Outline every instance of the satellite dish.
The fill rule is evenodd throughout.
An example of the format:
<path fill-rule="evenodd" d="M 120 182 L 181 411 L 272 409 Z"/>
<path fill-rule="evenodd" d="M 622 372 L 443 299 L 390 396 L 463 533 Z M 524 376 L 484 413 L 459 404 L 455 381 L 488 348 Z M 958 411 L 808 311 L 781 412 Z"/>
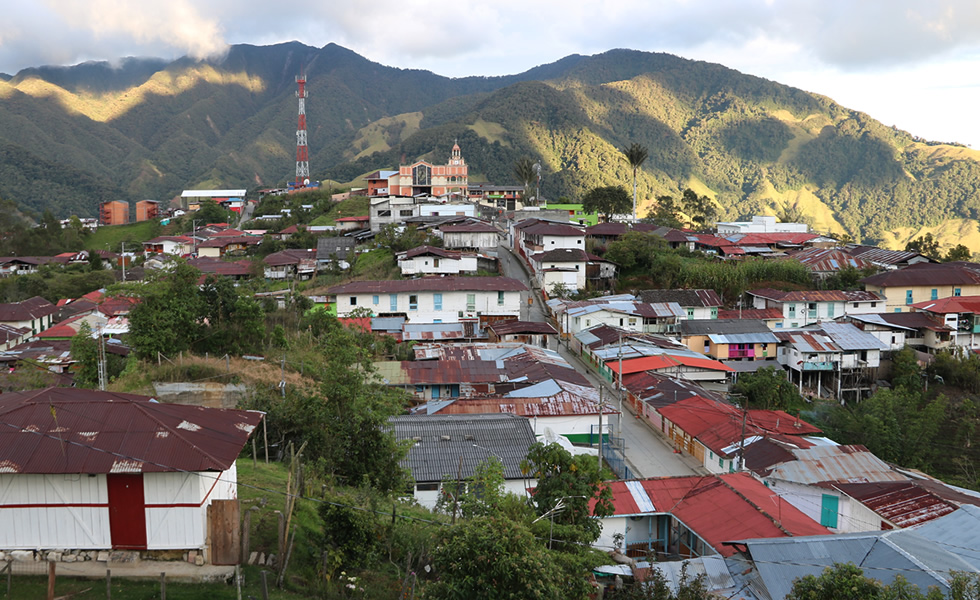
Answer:
<path fill-rule="evenodd" d="M 304 179 L 304 185 L 308 185 L 307 186 L 310 184 L 310 180 L 311 179 L 308 178 Z"/>

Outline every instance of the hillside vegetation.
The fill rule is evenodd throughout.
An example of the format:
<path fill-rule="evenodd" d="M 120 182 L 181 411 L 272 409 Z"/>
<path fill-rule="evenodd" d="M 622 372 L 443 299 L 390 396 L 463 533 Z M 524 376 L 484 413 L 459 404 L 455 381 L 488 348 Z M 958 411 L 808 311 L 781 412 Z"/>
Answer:
<path fill-rule="evenodd" d="M 543 164 L 542 193 L 546 198 L 577 197 L 590 187 L 628 182 L 632 172 L 618 149 L 636 142 L 649 148 L 649 157 L 639 174 L 640 214 L 644 214 L 658 195 L 676 195 L 689 186 L 717 200 L 726 219 L 797 208 L 809 216 L 818 230 L 896 246 L 920 232 L 933 232 L 945 244 L 980 241 L 974 233 L 980 212 L 980 153 L 961 146 L 929 143 L 841 106 L 827 98 L 712 64 L 656 53 L 616 50 L 589 57 L 573 56 L 508 77 L 444 78 L 429 72 L 385 67 L 332 44 L 318 50 L 295 42 L 265 47 L 238 45 L 217 62 L 126 60 L 118 70 L 97 64 L 25 70 L 0 86 L 0 195 L 37 214 L 49 208 L 58 216 L 93 216 L 99 201 L 116 198 L 169 200 L 185 189 L 200 186 L 256 188 L 283 185 L 294 172 L 296 113 L 295 74 L 306 71 L 310 161 L 313 178 L 350 182 L 370 172 L 420 158 L 443 163 L 457 139 L 475 181 L 514 184 L 513 164 L 525 155 Z"/>

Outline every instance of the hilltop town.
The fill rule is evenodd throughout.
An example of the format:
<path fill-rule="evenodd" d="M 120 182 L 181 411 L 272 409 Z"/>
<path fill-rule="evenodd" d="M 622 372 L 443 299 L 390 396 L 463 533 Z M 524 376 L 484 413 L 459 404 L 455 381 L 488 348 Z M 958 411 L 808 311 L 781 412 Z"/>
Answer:
<path fill-rule="evenodd" d="M 794 581 L 846 562 L 890 586 L 897 571 L 911 584 L 949 594 L 963 578 L 980 574 L 980 483 L 974 468 L 980 320 L 980 266 L 963 246 L 943 253 L 927 238 L 904 251 L 886 250 L 816 233 L 793 213 L 719 223 L 710 199 L 689 190 L 680 198 L 660 197 L 649 215 L 638 215 L 630 186 L 594 189 L 579 201 L 546 198 L 530 165 L 515 165 L 515 184 L 470 183 L 464 149 L 456 143 L 442 165 L 420 160 L 368 173 L 357 186 L 335 191 L 301 176 L 284 189 L 187 190 L 171 204 L 138 202 L 132 224 L 126 202 L 105 202 L 98 221 L 55 221 L 7 235 L 23 248 L 58 248 L 58 253 L 0 256 L 1 411 L 0 486 L 15 491 L 0 497 L 0 556 L 16 564 L 46 561 L 91 564 L 93 569 L 160 558 L 169 551 L 202 568 L 242 564 L 283 574 L 292 564 L 317 571 L 325 586 L 365 585 L 364 577 L 438 598 L 466 591 L 464 580 L 490 586 L 486 568 L 459 548 L 502 538 L 523 541 L 492 551 L 515 578 L 528 576 L 504 558 L 528 560 L 543 592 L 582 598 L 600 588 L 619 598 L 651 577 L 676 591 L 696 586 L 706 597 L 781 598 L 794 593 Z M 317 551 L 292 550 L 296 537 L 314 543 L 286 517 L 275 536 L 255 493 L 238 485 L 271 460 L 290 472 L 279 502 L 323 532 Z M 416 550 L 395 541 L 401 522 L 436 523 Z M 379 565 L 384 551 L 396 557 L 394 572 Z M 47 504 L 32 500 L 55 490 L 61 499 Z M 84 486 L 55 481 L 85 473 Z"/>

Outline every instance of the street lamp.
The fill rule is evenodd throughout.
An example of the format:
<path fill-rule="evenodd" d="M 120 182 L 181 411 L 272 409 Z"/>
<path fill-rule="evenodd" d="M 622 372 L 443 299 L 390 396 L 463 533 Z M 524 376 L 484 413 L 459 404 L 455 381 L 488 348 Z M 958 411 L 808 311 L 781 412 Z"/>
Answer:
<path fill-rule="evenodd" d="M 575 496 L 563 496 L 559 498 L 554 507 L 533 521 L 532 524 L 537 522 L 546 517 L 550 517 L 549 547 L 549 551 L 552 547 L 553 535 L 553 519 L 555 514 L 560 512 L 568 506 L 564 502 L 566 499 L 577 498 L 587 499 L 587 496 L 577 495 Z"/>

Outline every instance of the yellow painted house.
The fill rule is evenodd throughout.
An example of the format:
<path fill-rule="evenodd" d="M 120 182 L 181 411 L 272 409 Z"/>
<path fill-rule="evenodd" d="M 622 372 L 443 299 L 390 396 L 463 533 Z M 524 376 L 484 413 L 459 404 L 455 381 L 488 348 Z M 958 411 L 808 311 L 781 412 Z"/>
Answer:
<path fill-rule="evenodd" d="M 867 291 L 881 293 L 886 299 L 886 312 L 910 312 L 915 303 L 954 297 L 980 295 L 980 264 L 964 262 L 937 263 L 917 263 L 902 269 L 880 273 L 861 280 Z"/>

